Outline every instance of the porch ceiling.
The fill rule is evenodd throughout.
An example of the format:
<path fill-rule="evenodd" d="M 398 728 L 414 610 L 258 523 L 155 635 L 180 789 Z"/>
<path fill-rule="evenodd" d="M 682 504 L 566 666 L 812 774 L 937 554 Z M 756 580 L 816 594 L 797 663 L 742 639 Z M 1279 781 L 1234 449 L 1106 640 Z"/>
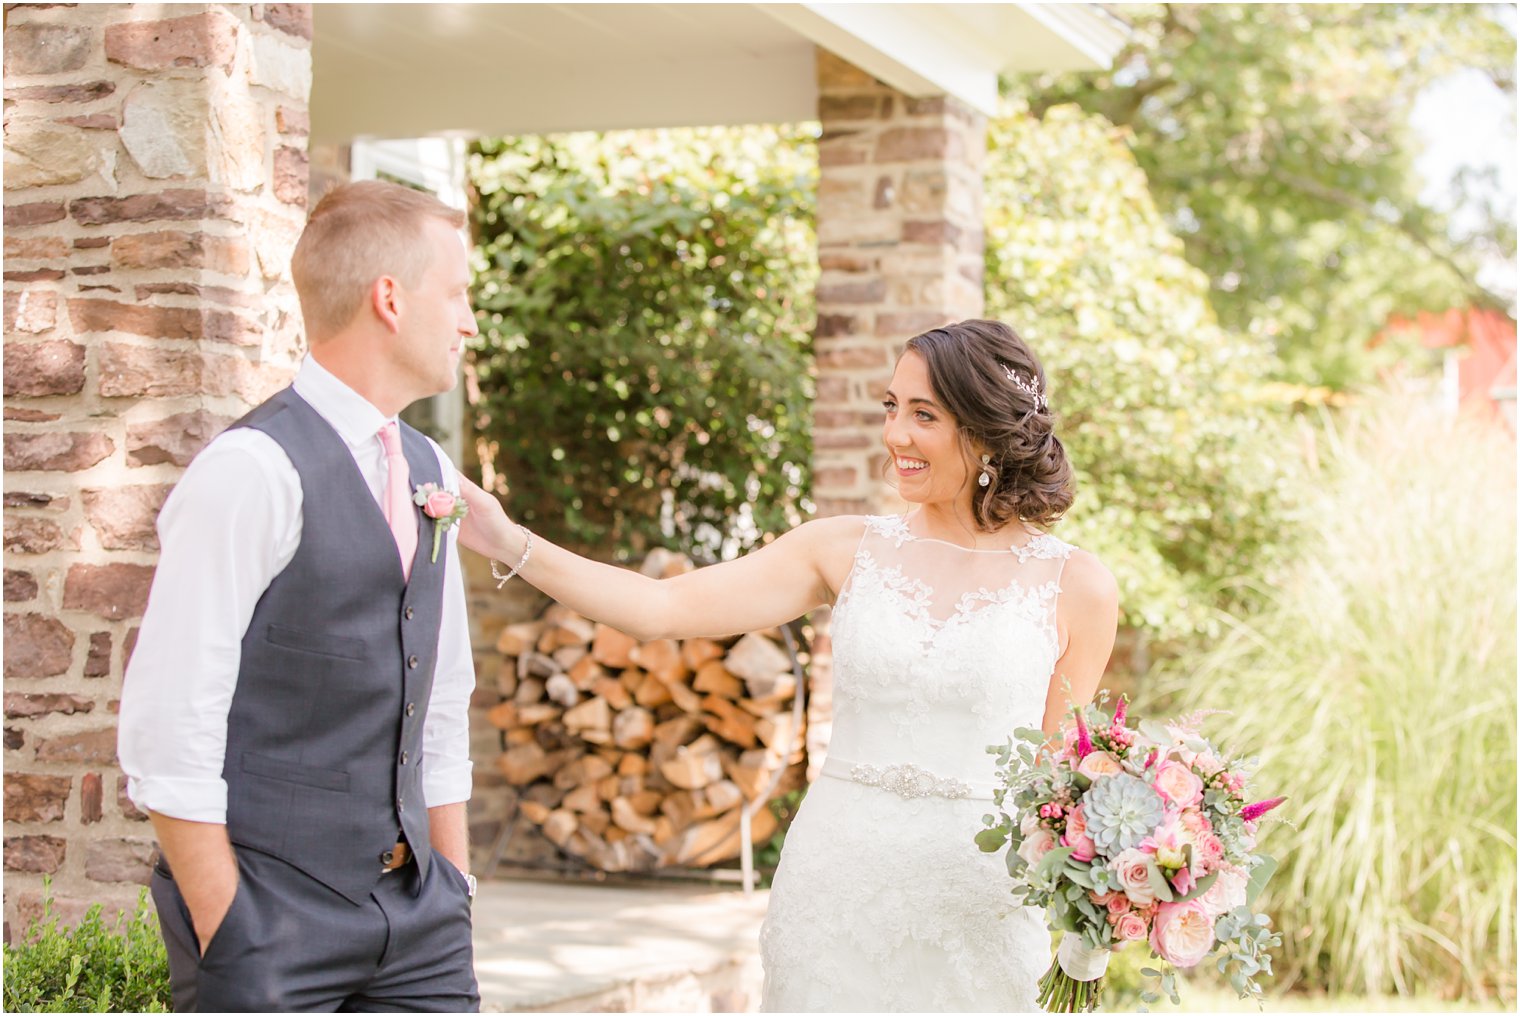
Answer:
<path fill-rule="evenodd" d="M 1123 27 L 1092 4 L 478 4 L 314 4 L 314 79 L 310 106 L 314 141 L 333 143 L 363 137 L 475 136 L 604 129 L 803 121 L 816 118 L 815 44 L 830 49 L 910 95 L 952 94 L 986 111 L 995 100 L 998 72 L 1104 67 L 1124 40 Z"/>

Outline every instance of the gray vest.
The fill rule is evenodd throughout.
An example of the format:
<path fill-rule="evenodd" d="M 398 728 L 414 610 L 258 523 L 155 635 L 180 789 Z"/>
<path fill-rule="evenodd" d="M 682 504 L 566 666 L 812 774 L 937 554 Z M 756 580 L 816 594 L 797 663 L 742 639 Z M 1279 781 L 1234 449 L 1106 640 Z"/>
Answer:
<path fill-rule="evenodd" d="M 232 426 L 258 429 L 279 443 L 298 472 L 302 491 L 302 532 L 294 558 L 263 592 L 244 637 L 238 681 L 229 713 L 224 775 L 228 788 L 227 829 L 232 842 L 282 858 L 356 903 L 365 899 L 383 870 L 381 858 L 403 832 L 424 874 L 431 858 L 427 812 L 422 790 L 422 738 L 439 642 L 447 539 L 431 563 L 433 521 L 417 508 L 418 544 L 409 582 L 404 578 L 392 531 L 343 440 L 293 389 L 286 388 Z M 403 423 L 399 430 L 413 485 L 441 482 L 439 461 L 424 437 Z"/>

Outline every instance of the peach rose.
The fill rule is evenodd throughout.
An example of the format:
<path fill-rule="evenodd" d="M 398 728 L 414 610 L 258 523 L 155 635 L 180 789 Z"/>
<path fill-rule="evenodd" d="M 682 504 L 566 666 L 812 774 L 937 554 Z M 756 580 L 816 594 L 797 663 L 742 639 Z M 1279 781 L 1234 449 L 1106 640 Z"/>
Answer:
<path fill-rule="evenodd" d="M 1047 830 L 1039 828 L 1025 838 L 1018 850 L 1018 855 L 1032 866 L 1037 865 L 1052 848 L 1056 845 L 1054 836 Z"/>
<path fill-rule="evenodd" d="M 1197 899 L 1183 903 L 1164 903 L 1159 906 L 1150 934 L 1150 944 L 1159 957 L 1179 968 L 1189 968 L 1195 966 L 1212 951 L 1215 945 L 1214 922 Z"/>
<path fill-rule="evenodd" d="M 1121 942 L 1137 941 L 1145 938 L 1148 931 L 1145 920 L 1136 913 L 1131 912 L 1123 915 L 1119 918 L 1114 927 L 1115 938 Z"/>
<path fill-rule="evenodd" d="M 1089 753 L 1079 764 L 1077 771 L 1091 780 L 1095 780 L 1101 776 L 1111 775 L 1122 772 L 1122 766 L 1118 759 L 1108 752 L 1095 750 Z"/>
<path fill-rule="evenodd" d="M 1168 762 L 1162 765 L 1154 780 L 1154 787 L 1163 796 L 1182 808 L 1190 807 L 1201 800 L 1203 791 L 1202 781 L 1189 767 L 1178 762 Z"/>
<path fill-rule="evenodd" d="M 1120 892 L 1119 894 L 1113 894 L 1106 904 L 1106 909 L 1108 913 L 1117 917 L 1131 911 L 1131 904 L 1129 898 Z"/>
<path fill-rule="evenodd" d="M 1156 864 L 1151 856 L 1138 848 L 1129 848 L 1110 861 L 1108 866 L 1114 873 L 1118 883 L 1132 903 L 1141 906 L 1153 903 L 1156 898 L 1150 882 L 1150 874 Z"/>

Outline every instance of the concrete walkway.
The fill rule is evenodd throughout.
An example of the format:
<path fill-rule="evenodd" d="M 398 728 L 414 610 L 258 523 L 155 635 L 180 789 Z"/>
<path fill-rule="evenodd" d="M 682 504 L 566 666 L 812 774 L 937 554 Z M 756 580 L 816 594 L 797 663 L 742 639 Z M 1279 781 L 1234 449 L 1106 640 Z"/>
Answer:
<path fill-rule="evenodd" d="M 475 963 L 484 1011 L 507 1012 L 679 1011 L 684 1012 L 755 1012 L 759 1001 L 758 933 L 768 896 L 760 890 L 748 901 L 739 890 L 664 883 L 632 886 L 517 880 L 482 881 L 474 907 Z"/>

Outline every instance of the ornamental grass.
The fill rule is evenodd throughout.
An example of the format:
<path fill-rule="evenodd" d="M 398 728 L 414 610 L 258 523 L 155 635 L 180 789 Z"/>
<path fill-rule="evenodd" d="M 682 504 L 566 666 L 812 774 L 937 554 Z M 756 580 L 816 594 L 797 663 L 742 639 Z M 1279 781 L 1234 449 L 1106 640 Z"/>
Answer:
<path fill-rule="evenodd" d="M 1157 716 L 1222 702 L 1251 703 L 1206 724 L 1225 749 L 1259 750 L 1262 785 L 1289 796 L 1288 821 L 1265 825 L 1263 844 L 1282 864 L 1263 898 L 1284 938 L 1277 985 L 1362 995 L 1413 994 L 1514 1003 L 1516 880 L 1516 449 L 1512 438 L 1498 426 L 1455 420 L 1430 410 L 1381 404 L 1326 423 L 1315 434 L 1302 472 L 1311 504 L 1296 526 L 1296 551 L 1276 581 L 1261 580 L 1269 605 L 1251 617 L 1231 619 L 1226 636 L 1204 651 L 1175 661 L 1147 681 L 1142 707 Z"/>

